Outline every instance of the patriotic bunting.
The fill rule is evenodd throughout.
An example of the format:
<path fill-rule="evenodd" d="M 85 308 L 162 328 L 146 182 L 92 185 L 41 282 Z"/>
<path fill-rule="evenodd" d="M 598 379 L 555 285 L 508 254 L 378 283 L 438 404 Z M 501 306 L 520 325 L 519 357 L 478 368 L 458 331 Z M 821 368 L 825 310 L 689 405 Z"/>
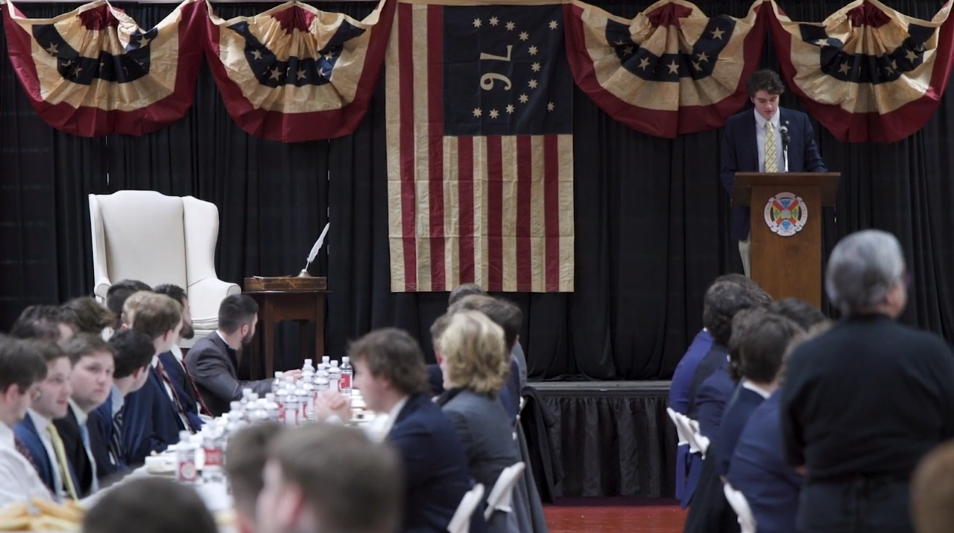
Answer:
<path fill-rule="evenodd" d="M 205 15 L 205 5 L 192 0 L 183 3 L 153 29 L 143 30 L 125 13 L 103 1 L 86 4 L 71 12 L 49 19 L 28 19 L 8 1 L 4 11 L 4 22 L 10 59 L 23 88 L 39 116 L 53 127 L 74 135 L 89 137 L 113 134 L 142 135 L 180 119 L 192 104 L 198 67 L 201 61 L 202 26 Z"/>
<path fill-rule="evenodd" d="M 228 20 L 219 19 L 210 9 L 207 56 L 216 81 L 230 115 L 242 129 L 253 135 L 267 139 L 293 142 L 332 138 L 350 134 L 364 116 L 379 75 L 393 18 L 394 0 L 381 0 L 375 11 L 360 22 L 342 14 L 323 12 L 300 2 L 287 2 L 253 17 L 239 17 Z"/>
<path fill-rule="evenodd" d="M 923 127 L 937 108 L 946 87 L 952 64 L 952 23 L 948 21 L 951 3 L 945 4 L 930 22 L 906 16 L 874 0 L 859 0 L 849 4 L 820 23 L 792 22 L 773 1 L 772 6 L 774 14 L 770 19 L 774 43 L 778 51 L 782 70 L 790 86 L 817 120 L 842 142 L 893 142 L 911 135 Z"/>
<path fill-rule="evenodd" d="M 539 5 L 468 5 L 450 0 L 441 5 L 411 0 L 399 3 L 386 58 L 387 122 L 391 287 L 394 292 L 447 291 L 462 283 L 475 282 L 492 291 L 561 292 L 573 290 L 574 260 L 572 112 L 573 80 L 565 58 L 562 5 Z"/>
<path fill-rule="evenodd" d="M 759 15 L 763 0 L 756 0 L 745 18 L 739 19 L 723 15 L 709 18 L 692 3 L 680 0 L 663 0 L 652 5 L 631 20 L 614 16 L 598 8 L 574 0 L 565 5 L 568 58 L 577 84 L 594 102 L 612 117 L 634 129 L 651 135 L 672 138 L 677 135 L 721 128 L 726 118 L 739 111 L 747 101 L 745 83 L 760 61 L 764 40 L 764 17 Z"/>

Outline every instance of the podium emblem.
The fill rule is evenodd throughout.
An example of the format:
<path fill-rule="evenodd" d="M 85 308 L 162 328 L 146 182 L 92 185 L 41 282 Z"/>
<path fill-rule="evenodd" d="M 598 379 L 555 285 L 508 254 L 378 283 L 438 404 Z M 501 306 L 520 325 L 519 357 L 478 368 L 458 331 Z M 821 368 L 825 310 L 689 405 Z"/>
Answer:
<path fill-rule="evenodd" d="M 782 192 L 770 198 L 765 206 L 764 213 L 765 222 L 773 233 L 785 237 L 794 235 L 804 227 L 808 217 L 808 210 L 801 197 L 788 192 Z"/>

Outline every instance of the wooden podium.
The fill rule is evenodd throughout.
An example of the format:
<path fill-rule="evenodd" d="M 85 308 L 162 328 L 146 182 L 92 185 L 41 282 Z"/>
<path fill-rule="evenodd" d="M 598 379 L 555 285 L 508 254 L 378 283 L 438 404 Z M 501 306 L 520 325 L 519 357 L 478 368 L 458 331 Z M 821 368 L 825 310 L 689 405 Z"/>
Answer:
<path fill-rule="evenodd" d="M 254 298 L 259 305 L 259 326 L 264 342 L 265 376 L 260 375 L 261 364 L 256 342 L 252 344 L 251 375 L 252 379 L 270 378 L 274 376 L 274 325 L 285 320 L 298 321 L 300 329 L 300 343 L 301 359 L 310 358 L 319 361 L 324 354 L 324 338 L 325 298 L 327 294 L 327 279 L 323 277 L 251 277 L 245 279 L 245 293 Z M 315 323 L 315 352 L 310 354 L 308 338 L 305 334 L 304 323 L 309 321 Z"/>
<path fill-rule="evenodd" d="M 750 257 L 752 279 L 777 300 L 795 296 L 821 309 L 822 283 L 822 243 L 823 207 L 835 206 L 840 173 L 746 173 L 740 172 L 735 175 L 732 205 L 750 207 L 751 236 Z M 775 199 L 767 211 L 773 225 L 766 222 L 766 212 L 770 199 Z"/>

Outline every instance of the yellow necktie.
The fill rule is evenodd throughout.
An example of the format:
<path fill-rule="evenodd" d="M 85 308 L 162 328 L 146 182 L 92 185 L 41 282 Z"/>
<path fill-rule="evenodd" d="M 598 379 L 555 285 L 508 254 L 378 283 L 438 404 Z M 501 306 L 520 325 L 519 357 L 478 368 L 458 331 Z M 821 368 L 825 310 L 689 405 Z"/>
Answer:
<path fill-rule="evenodd" d="M 774 127 L 771 121 L 767 121 L 766 124 L 765 147 L 764 146 L 765 157 L 764 168 L 766 173 L 771 173 L 778 172 L 778 157 L 776 144 Z"/>
<path fill-rule="evenodd" d="M 66 458 L 65 448 L 62 440 L 55 426 L 51 423 L 47 427 L 51 440 L 61 476 L 65 487 L 71 499 L 78 500 L 78 497 Z"/>

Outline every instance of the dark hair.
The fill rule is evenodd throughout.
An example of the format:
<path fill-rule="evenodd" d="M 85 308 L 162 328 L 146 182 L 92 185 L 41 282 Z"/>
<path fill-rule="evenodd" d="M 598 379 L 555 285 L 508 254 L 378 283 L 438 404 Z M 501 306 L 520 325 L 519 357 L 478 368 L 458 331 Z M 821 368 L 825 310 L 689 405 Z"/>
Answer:
<path fill-rule="evenodd" d="M 61 342 L 60 347 L 66 356 L 70 358 L 71 363 L 74 365 L 84 356 L 100 352 L 108 353 L 115 358 L 115 351 L 101 336 L 89 333 L 80 333 Z"/>
<path fill-rule="evenodd" d="M 283 480 L 300 488 L 305 503 L 315 516 L 323 531 L 366 533 L 390 533 L 399 529 L 405 491 L 402 460 L 396 450 L 387 444 L 374 443 L 359 429 L 331 424 L 317 423 L 286 431 L 273 442 L 269 450 L 269 458 L 280 466 Z"/>
<path fill-rule="evenodd" d="M 352 361 L 365 361 L 372 375 L 387 378 L 395 388 L 405 394 L 426 393 L 430 391 L 423 353 L 417 341 L 406 332 L 396 328 L 383 328 L 372 331 L 355 341 L 349 346 L 348 353 Z"/>
<path fill-rule="evenodd" d="M 259 310 L 259 306 L 254 299 L 246 294 L 236 294 L 228 296 L 221 302 L 218 313 L 218 329 L 229 334 L 236 332 L 243 325 L 252 323 Z"/>
<path fill-rule="evenodd" d="M 788 318 L 800 326 L 803 330 L 807 331 L 816 325 L 826 322 L 827 318 L 823 315 L 821 311 L 812 305 L 802 300 L 795 298 L 787 298 L 774 302 L 767 307 L 768 311 Z"/>
<path fill-rule="evenodd" d="M 257 498 L 263 487 L 263 470 L 267 461 L 267 449 L 286 427 L 276 422 L 267 422 L 246 428 L 233 435 L 229 439 L 225 454 L 224 469 L 229 483 L 236 508 L 247 509 L 250 515 L 254 516 Z"/>
<path fill-rule="evenodd" d="M 756 93 L 760 91 L 764 91 L 771 95 L 782 95 L 785 91 L 785 87 L 777 73 L 771 70 L 764 69 L 754 72 L 748 79 L 746 85 L 749 98 L 754 98 Z"/>
<path fill-rule="evenodd" d="M 158 294 L 162 294 L 168 296 L 178 302 L 179 304 L 184 306 L 188 297 L 184 289 L 174 284 L 159 284 L 152 291 Z"/>
<path fill-rule="evenodd" d="M 486 291 L 481 287 L 474 283 L 466 283 L 468 284 L 463 284 L 456 287 L 450 292 L 448 299 L 448 306 L 450 306 L 467 296 L 472 295 L 487 295 Z"/>
<path fill-rule="evenodd" d="M 436 319 L 430 328 L 431 337 L 431 341 L 435 351 L 438 351 L 437 344 L 441 336 L 449 325 L 451 313 L 445 313 Z"/>
<path fill-rule="evenodd" d="M 10 335 L 19 339 L 35 338 L 56 341 L 60 339 L 59 324 L 66 322 L 60 307 L 52 305 L 31 305 L 23 310 L 11 328 Z"/>
<path fill-rule="evenodd" d="M 33 343 L 33 347 L 43 360 L 46 363 L 51 363 L 62 358 L 68 358 L 67 354 L 62 349 L 57 343 L 44 339 L 29 339 L 29 341 Z"/>
<path fill-rule="evenodd" d="M 133 329 L 125 329 L 117 332 L 111 337 L 108 343 L 114 352 L 115 369 L 113 375 L 114 379 L 120 379 L 131 376 L 135 371 L 150 366 L 155 353 L 154 341 L 147 334 Z"/>
<path fill-rule="evenodd" d="M 32 385 L 45 379 L 48 370 L 46 362 L 41 355 L 37 345 L 38 341 L 19 339 L 0 334 L 0 394 L 5 393 L 11 385 L 16 385 L 21 394 L 26 392 Z"/>
<path fill-rule="evenodd" d="M 122 490 L 110 490 L 87 512 L 83 520 L 82 529 L 83 533 L 126 533 L 134 529 L 138 533 L 217 533 L 218 529 L 215 520 L 203 500 L 193 488 L 168 479 L 153 477 L 134 477 L 123 483 Z"/>
<path fill-rule="evenodd" d="M 707 291 L 705 297 L 703 315 L 703 324 L 712 336 L 715 342 L 723 346 L 727 346 L 732 333 L 732 320 L 739 311 L 756 306 L 756 301 L 751 291 L 747 290 L 737 283 L 728 281 L 723 281 L 712 284 Z"/>
<path fill-rule="evenodd" d="M 151 339 L 155 340 L 170 331 L 174 331 L 182 320 L 181 306 L 173 299 L 167 296 L 158 294 L 149 294 L 141 300 L 134 314 L 132 328 L 148 335 Z"/>
<path fill-rule="evenodd" d="M 783 360 L 790 343 L 797 335 L 804 334 L 804 330 L 793 321 L 783 316 L 768 312 L 763 309 L 754 309 L 738 314 L 733 325 L 733 331 L 730 343 L 730 353 L 735 353 L 738 360 L 738 369 L 741 376 L 757 383 L 769 383 L 775 380 L 782 366 Z"/>
<path fill-rule="evenodd" d="M 521 309 L 515 304 L 506 300 L 483 295 L 470 295 L 462 299 L 451 307 L 448 312 L 452 314 L 462 310 L 471 310 L 481 312 L 504 330 L 506 346 L 509 353 L 515 343 L 523 320 Z"/>
<path fill-rule="evenodd" d="M 152 292 L 152 288 L 146 283 L 137 280 L 125 279 L 111 285 L 107 291 L 106 306 L 117 318 L 121 317 L 124 303 L 129 296 L 137 292 L 144 291 Z"/>
<path fill-rule="evenodd" d="M 70 300 L 61 307 L 63 319 L 71 325 L 76 333 L 89 333 L 99 335 L 105 328 L 115 326 L 117 317 L 93 298 L 89 297 L 83 297 Z"/>

